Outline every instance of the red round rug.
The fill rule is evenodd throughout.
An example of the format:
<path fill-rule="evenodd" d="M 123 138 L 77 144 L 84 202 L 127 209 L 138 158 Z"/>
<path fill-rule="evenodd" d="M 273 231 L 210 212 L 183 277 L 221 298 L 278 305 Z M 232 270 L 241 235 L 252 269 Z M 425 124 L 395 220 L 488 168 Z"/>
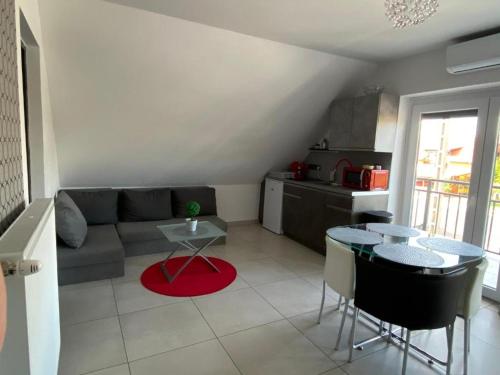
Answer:
<path fill-rule="evenodd" d="M 221 271 L 219 272 L 215 271 L 211 266 L 200 257 L 196 256 L 193 260 L 172 283 L 169 283 L 163 274 L 160 267 L 161 262 L 156 263 L 146 269 L 141 276 L 141 282 L 143 286 L 152 291 L 161 294 L 170 296 L 183 297 L 197 296 L 209 294 L 216 292 L 228 286 L 235 280 L 237 273 L 236 269 L 229 263 L 221 259 L 213 257 L 208 257 L 213 264 Z M 184 256 L 169 259 L 166 266 L 169 274 L 173 275 L 186 262 L 189 257 Z"/>

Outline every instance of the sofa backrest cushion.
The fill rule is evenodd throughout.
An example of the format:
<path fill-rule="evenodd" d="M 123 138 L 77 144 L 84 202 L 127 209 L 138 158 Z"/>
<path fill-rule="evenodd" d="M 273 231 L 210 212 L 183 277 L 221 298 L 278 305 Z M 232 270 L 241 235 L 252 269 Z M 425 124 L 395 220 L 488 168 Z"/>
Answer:
<path fill-rule="evenodd" d="M 119 217 L 120 221 L 125 222 L 150 221 L 159 220 L 167 220 L 172 218 L 171 191 L 169 188 L 158 188 L 156 189 L 125 189 L 120 192 L 119 205 Z"/>
<path fill-rule="evenodd" d="M 70 197 L 69 195 L 64 192 L 60 192 L 55 201 L 55 210 L 56 232 L 60 239 L 68 246 L 72 248 L 80 248 L 84 242 L 87 235 L 87 222 L 79 209 L 75 203 Z"/>
<path fill-rule="evenodd" d="M 197 201 L 200 205 L 200 211 L 199 216 L 217 215 L 216 200 L 215 190 L 216 189 L 204 186 L 199 187 L 186 187 L 172 188 L 172 201 L 173 213 L 175 217 L 187 217 L 186 207 L 186 203 L 190 201 Z"/>
<path fill-rule="evenodd" d="M 118 195 L 119 191 L 110 189 L 69 189 L 64 190 L 74 201 L 82 213 L 89 225 L 116 224 L 118 221 Z"/>

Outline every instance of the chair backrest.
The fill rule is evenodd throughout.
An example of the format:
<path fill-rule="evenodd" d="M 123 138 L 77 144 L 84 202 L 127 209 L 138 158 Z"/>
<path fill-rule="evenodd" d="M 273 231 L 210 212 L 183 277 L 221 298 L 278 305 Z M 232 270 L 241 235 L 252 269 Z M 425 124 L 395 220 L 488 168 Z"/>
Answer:
<path fill-rule="evenodd" d="M 457 314 L 467 319 L 473 317 L 478 312 L 481 307 L 482 291 L 482 286 L 486 270 L 488 266 L 488 261 L 484 257 L 480 264 L 474 267 L 468 268 L 467 275 L 466 284 L 459 299 L 457 311 Z"/>
<path fill-rule="evenodd" d="M 466 269 L 461 269 L 451 273 L 439 275 L 410 272 L 406 270 L 372 262 L 356 255 L 356 275 L 355 306 L 361 309 L 381 320 L 405 327 L 411 330 L 432 329 L 444 327 L 454 322 L 459 297 L 465 283 Z"/>
<path fill-rule="evenodd" d="M 324 279 L 328 285 L 346 299 L 351 299 L 354 297 L 355 267 L 355 254 L 350 248 L 326 236 L 326 258 L 324 272 Z"/>

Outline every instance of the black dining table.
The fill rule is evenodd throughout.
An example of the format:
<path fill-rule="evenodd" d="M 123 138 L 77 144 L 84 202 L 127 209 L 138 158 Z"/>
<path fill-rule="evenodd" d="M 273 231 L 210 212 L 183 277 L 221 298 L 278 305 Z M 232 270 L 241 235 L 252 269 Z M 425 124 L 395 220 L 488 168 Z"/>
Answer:
<path fill-rule="evenodd" d="M 381 223 L 369 223 L 334 227 L 327 230 L 326 234 L 331 238 L 350 247 L 360 254 L 365 254 L 371 258 L 378 257 L 398 264 L 422 268 L 428 273 L 438 272 L 443 273 L 459 268 L 478 264 L 486 254 L 483 249 L 474 245 L 461 241 L 435 236 L 428 232 L 408 227 L 398 225 Z"/>
<path fill-rule="evenodd" d="M 328 229 L 326 233 L 330 238 L 347 246 L 359 255 L 374 260 L 380 258 L 393 263 L 397 266 L 408 266 L 409 273 L 416 271 L 426 273 L 449 273 L 461 268 L 471 267 L 479 264 L 486 255 L 485 251 L 481 248 L 465 242 L 436 236 L 428 232 L 417 229 L 399 225 L 382 223 L 369 223 L 344 226 L 339 226 Z M 387 329 L 383 322 L 377 322 L 369 316 L 363 314 L 365 319 L 375 325 L 373 329 L 378 330 L 378 335 L 354 344 L 354 348 L 362 350 L 365 345 L 384 339 L 401 343 L 405 343 L 402 327 L 393 330 L 391 324 Z M 445 366 L 446 362 L 438 358 L 419 347 L 410 343 L 410 347 L 423 356 L 431 363 L 435 362 Z"/>

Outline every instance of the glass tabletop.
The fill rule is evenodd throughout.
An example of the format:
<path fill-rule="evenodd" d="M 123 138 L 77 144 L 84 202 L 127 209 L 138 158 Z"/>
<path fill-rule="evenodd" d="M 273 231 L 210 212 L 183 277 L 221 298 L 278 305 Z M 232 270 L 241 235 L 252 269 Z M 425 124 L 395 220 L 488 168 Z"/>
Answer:
<path fill-rule="evenodd" d="M 170 224 L 157 226 L 158 229 L 164 234 L 168 241 L 173 242 L 178 242 L 194 240 L 201 239 L 206 239 L 218 237 L 226 236 L 226 232 L 225 232 L 218 227 L 212 223 L 208 221 L 200 221 L 197 225 L 197 230 L 193 232 L 188 231 L 186 223 L 174 224 Z"/>
<path fill-rule="evenodd" d="M 366 224 L 358 224 L 331 228 L 326 232 L 330 238 L 349 246 L 354 250 L 366 254 L 381 257 L 404 264 L 411 258 L 412 264 L 427 268 L 442 269 L 458 267 L 465 264 L 478 261 L 485 256 L 485 252 L 480 248 L 474 246 L 475 251 L 466 252 L 461 248 L 473 246 L 460 241 L 454 241 L 455 246 L 444 246 L 444 241 L 438 241 L 439 237 L 435 237 L 427 232 L 412 228 L 408 232 L 408 236 L 401 236 L 402 232 L 398 231 L 396 236 L 380 233 L 381 231 L 377 231 L 382 240 L 379 244 L 361 244 L 356 242 L 360 235 L 361 231 L 365 231 L 368 238 L 373 238 L 374 231 L 369 229 L 374 227 Z M 357 236 L 352 237 L 352 242 L 346 241 L 345 237 L 335 235 L 339 228 L 347 228 L 356 229 Z M 395 254 L 398 249 L 403 249 L 401 254 Z M 425 252 L 429 252 L 433 254 L 425 257 Z M 455 243 L 459 243 L 466 244 L 462 247 Z M 396 244 L 399 246 L 383 246 Z M 437 240 L 431 242 L 429 238 Z M 409 254 L 413 250 L 415 254 Z M 399 256 L 402 260 L 398 261 Z M 421 264 L 418 263 L 421 258 Z"/>

